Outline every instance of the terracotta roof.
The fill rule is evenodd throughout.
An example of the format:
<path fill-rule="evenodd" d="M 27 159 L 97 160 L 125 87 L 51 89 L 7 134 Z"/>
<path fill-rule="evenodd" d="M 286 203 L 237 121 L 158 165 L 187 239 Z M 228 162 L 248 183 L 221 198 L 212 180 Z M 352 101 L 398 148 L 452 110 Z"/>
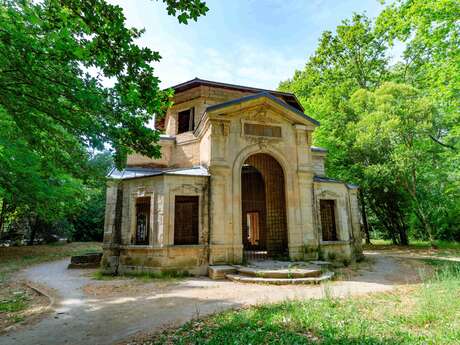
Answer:
<path fill-rule="evenodd" d="M 225 83 L 206 80 L 195 78 L 194 79 L 181 83 L 171 87 L 176 93 L 180 92 L 196 87 L 203 85 L 213 87 L 233 90 L 247 92 L 256 93 L 267 92 L 275 96 L 283 98 L 283 100 L 291 106 L 301 111 L 304 110 L 302 106 L 295 95 L 291 93 L 264 89 L 251 87 Z"/>

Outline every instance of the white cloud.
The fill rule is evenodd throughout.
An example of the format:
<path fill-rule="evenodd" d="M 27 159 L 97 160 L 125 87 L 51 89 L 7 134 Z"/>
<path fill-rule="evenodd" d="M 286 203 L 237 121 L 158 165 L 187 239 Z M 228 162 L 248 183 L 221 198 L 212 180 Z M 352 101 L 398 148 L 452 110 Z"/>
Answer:
<path fill-rule="evenodd" d="M 145 27 L 147 32 L 139 39 L 138 44 L 159 52 L 162 58 L 159 63 L 154 63 L 155 73 L 160 79 L 164 88 L 198 77 L 199 78 L 270 89 L 276 88 L 280 82 L 292 76 L 295 69 L 303 68 L 304 60 L 292 57 L 292 52 L 279 50 L 255 44 L 232 42 L 225 46 L 225 50 L 218 50 L 206 42 L 195 39 L 199 44 L 194 45 L 190 40 L 191 27 L 185 27 L 188 31 L 184 34 L 184 26 L 179 25 L 176 18 L 166 16 L 161 5 L 154 2 L 148 2 L 149 10 L 146 23 L 146 15 L 143 11 L 145 3 L 128 1 L 112 0 L 111 2 L 122 6 L 129 26 Z"/>

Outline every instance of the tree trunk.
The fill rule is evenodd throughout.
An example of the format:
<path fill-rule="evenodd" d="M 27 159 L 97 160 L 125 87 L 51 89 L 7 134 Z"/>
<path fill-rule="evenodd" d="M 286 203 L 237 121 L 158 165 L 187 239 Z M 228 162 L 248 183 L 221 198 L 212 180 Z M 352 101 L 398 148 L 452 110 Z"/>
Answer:
<path fill-rule="evenodd" d="M 418 201 L 417 199 L 417 211 L 415 212 L 417 216 L 422 224 L 427 234 L 428 234 L 430 245 L 433 249 L 435 247 L 433 235 L 431 225 L 426 219 L 423 209 L 419 206 Z"/>
<path fill-rule="evenodd" d="M 5 200 L 2 200 L 2 207 L 0 213 L 0 238 L 2 237 L 3 233 L 3 228 L 4 220 L 6 212 L 7 205 Z"/>
<path fill-rule="evenodd" d="M 31 231 L 30 232 L 28 243 L 29 246 L 33 245 L 35 241 L 36 236 L 38 231 L 42 225 L 42 223 L 39 217 L 37 216 L 35 216 L 35 220 L 34 221 L 30 226 Z"/>
<path fill-rule="evenodd" d="M 35 225 L 31 227 L 31 230 L 28 243 L 29 246 L 32 246 L 34 243 L 37 231 L 36 230 L 36 223 Z"/>
<path fill-rule="evenodd" d="M 361 210 L 365 235 L 365 240 L 366 244 L 371 244 L 370 237 L 369 225 L 367 219 L 367 215 L 365 205 L 364 197 L 363 193 L 361 189 L 359 189 L 359 198 L 361 206 Z"/>
<path fill-rule="evenodd" d="M 409 242 L 407 234 L 407 230 L 404 226 L 400 226 L 399 228 L 399 232 L 400 244 L 404 246 L 408 246 L 409 244 Z"/>

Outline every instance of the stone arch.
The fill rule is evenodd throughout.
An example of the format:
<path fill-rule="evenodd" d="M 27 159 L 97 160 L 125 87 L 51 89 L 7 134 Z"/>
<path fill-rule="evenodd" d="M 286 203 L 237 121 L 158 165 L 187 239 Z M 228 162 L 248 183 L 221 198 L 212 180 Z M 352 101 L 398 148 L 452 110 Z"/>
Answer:
<path fill-rule="evenodd" d="M 233 197 L 232 208 L 232 223 L 234 244 L 242 247 L 243 240 L 242 235 L 242 227 L 241 182 L 241 173 L 244 162 L 251 156 L 258 153 L 267 154 L 277 161 L 283 170 L 284 178 L 284 186 L 286 214 L 287 244 L 290 245 L 291 230 L 294 225 L 295 214 L 294 211 L 294 205 L 292 205 L 292 198 L 288 198 L 288 194 L 295 194 L 294 181 L 294 172 L 291 167 L 296 165 L 294 164 L 289 164 L 283 155 L 279 151 L 272 147 L 268 146 L 262 146 L 258 144 L 254 144 L 246 147 L 239 152 L 234 161 L 232 168 L 232 191 Z"/>

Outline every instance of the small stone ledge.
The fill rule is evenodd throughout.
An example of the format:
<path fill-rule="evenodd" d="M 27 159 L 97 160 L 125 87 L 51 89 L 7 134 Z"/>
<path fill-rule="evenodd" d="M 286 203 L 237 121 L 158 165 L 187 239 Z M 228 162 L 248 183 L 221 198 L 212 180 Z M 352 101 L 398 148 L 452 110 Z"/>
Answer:
<path fill-rule="evenodd" d="M 88 268 L 98 268 L 100 265 L 102 257 L 102 253 L 88 253 L 88 254 L 76 256 L 72 256 L 70 264 L 68 266 L 69 269 Z"/>
<path fill-rule="evenodd" d="M 235 267 L 230 265 L 214 265 L 208 267 L 208 272 L 209 278 L 213 279 L 214 280 L 221 279 L 225 279 L 226 275 L 236 273 L 236 270 L 237 271 Z"/>

